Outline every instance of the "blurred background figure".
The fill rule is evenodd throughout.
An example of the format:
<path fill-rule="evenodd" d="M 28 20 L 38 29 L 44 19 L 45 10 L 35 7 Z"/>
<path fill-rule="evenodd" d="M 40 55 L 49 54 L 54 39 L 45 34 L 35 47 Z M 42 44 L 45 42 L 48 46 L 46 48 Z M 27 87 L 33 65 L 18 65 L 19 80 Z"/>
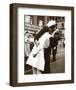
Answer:
<path fill-rule="evenodd" d="M 24 37 L 24 44 L 25 42 L 24 47 L 24 51 L 25 61 L 25 65 L 28 57 L 29 56 L 34 44 L 34 38 L 32 34 L 28 32 L 25 32 Z"/>

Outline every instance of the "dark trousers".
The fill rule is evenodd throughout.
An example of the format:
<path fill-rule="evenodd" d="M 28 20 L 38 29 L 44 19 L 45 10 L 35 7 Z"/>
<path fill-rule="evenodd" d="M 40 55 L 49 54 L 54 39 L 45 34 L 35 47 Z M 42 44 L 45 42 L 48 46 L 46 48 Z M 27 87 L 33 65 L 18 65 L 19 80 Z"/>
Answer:
<path fill-rule="evenodd" d="M 53 61 L 56 61 L 56 57 L 57 51 L 57 46 L 53 47 L 52 49 Z"/>
<path fill-rule="evenodd" d="M 44 54 L 45 64 L 44 71 L 41 73 L 47 74 L 45 73 L 50 73 L 51 72 L 50 69 L 50 56 L 51 52 L 50 49 L 44 49 Z"/>
<path fill-rule="evenodd" d="M 51 54 L 53 55 L 53 61 L 56 61 L 56 56 L 57 50 L 57 46 L 54 47 L 56 48 L 52 47 L 47 48 L 49 49 L 44 49 L 44 55 L 45 63 L 44 72 L 41 72 L 46 74 L 47 73 L 51 73 L 50 67 L 50 63 L 51 57 L 50 58 Z M 51 52 L 52 50 L 52 53 Z"/>

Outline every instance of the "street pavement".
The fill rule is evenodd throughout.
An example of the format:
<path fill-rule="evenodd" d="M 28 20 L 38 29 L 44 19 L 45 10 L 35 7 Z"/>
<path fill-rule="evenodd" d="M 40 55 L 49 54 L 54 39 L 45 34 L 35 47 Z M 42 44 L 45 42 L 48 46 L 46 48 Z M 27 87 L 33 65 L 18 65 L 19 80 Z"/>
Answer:
<path fill-rule="evenodd" d="M 51 73 L 64 73 L 65 71 L 65 48 L 63 47 L 58 47 L 57 51 L 56 60 L 55 62 L 51 62 L 50 65 Z M 52 57 L 51 56 L 51 58 L 52 58 Z"/>

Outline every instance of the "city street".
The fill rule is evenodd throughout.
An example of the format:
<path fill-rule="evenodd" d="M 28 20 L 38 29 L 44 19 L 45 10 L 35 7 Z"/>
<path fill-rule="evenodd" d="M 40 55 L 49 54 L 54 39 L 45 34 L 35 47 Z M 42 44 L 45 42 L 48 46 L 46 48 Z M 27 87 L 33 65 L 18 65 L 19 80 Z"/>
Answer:
<path fill-rule="evenodd" d="M 61 47 L 58 47 L 57 51 L 56 60 L 57 61 L 53 62 L 50 63 L 51 73 L 64 73 L 65 71 L 65 50 L 64 52 L 65 48 Z"/>
<path fill-rule="evenodd" d="M 65 48 L 61 46 L 62 47 L 59 47 L 57 48 L 56 61 L 53 62 L 52 60 L 52 56 L 51 54 L 51 58 L 50 61 L 51 59 L 50 64 L 50 69 L 51 69 L 50 73 L 64 73 L 65 71 L 65 50 L 64 52 Z M 28 65 L 26 65 L 25 68 L 25 75 L 30 74 L 32 74 L 32 68 Z"/>

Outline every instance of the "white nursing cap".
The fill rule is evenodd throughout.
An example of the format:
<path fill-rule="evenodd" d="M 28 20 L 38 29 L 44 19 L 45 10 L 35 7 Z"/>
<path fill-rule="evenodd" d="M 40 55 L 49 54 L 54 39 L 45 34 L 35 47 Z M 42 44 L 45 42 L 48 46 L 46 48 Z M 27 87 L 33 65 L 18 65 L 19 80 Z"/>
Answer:
<path fill-rule="evenodd" d="M 56 25 L 56 21 L 52 20 L 48 22 L 47 26 L 50 27 L 54 25 Z"/>

